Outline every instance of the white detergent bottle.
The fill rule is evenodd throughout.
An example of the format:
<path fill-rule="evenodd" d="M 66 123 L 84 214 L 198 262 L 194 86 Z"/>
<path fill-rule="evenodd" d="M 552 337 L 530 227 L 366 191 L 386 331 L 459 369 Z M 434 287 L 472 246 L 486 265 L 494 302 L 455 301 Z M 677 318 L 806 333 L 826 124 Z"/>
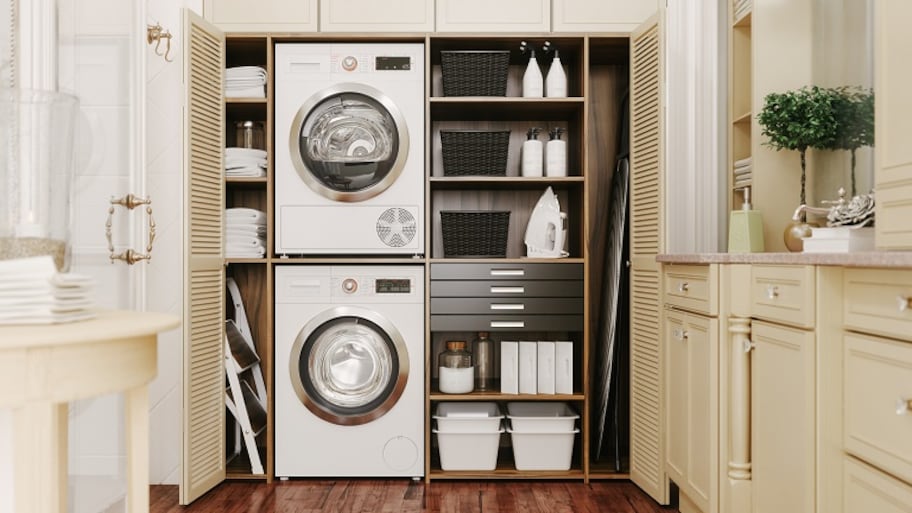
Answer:
<path fill-rule="evenodd" d="M 567 97 L 567 77 L 560 60 L 558 50 L 554 50 L 554 57 L 545 81 L 546 96 L 550 98 L 560 98 Z"/>
<path fill-rule="evenodd" d="M 523 143 L 521 153 L 521 176 L 526 177 L 543 177 L 543 143 L 537 139 L 540 128 L 534 127 L 527 130 L 527 140 Z"/>
<path fill-rule="evenodd" d="M 550 130 L 549 135 L 549 140 L 546 145 L 545 150 L 545 176 L 550 177 L 563 177 L 567 176 L 567 155 L 566 142 L 560 139 L 565 130 L 559 126 Z"/>
<path fill-rule="evenodd" d="M 530 58 L 525 72 L 523 78 L 522 97 L 539 98 L 543 97 L 543 78 L 535 56 L 534 49 L 530 49 Z"/>

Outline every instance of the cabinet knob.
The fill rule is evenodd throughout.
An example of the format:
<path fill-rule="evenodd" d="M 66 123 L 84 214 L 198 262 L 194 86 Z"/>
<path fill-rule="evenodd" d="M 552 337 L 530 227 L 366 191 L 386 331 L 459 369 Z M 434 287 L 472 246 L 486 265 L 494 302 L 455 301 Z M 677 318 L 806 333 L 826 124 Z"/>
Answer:
<path fill-rule="evenodd" d="M 346 293 L 350 294 L 356 292 L 358 288 L 358 283 L 355 279 L 351 278 L 345 278 L 342 283 L 342 290 Z"/>
<path fill-rule="evenodd" d="M 687 282 L 681 282 L 678 287 L 678 291 L 684 293 L 686 293 L 689 289 L 689 283 Z"/>
<path fill-rule="evenodd" d="M 776 299 L 779 295 L 778 286 L 772 285 L 768 285 L 766 291 L 767 297 L 771 300 Z"/>
<path fill-rule="evenodd" d="M 680 341 L 684 341 L 688 339 L 689 335 L 688 331 L 684 329 L 679 328 L 675 328 L 673 331 L 673 335 L 676 339 Z"/>
<path fill-rule="evenodd" d="M 906 415 L 912 412 L 912 399 L 906 398 L 898 398 L 895 405 L 896 407 L 896 415 Z"/>
<path fill-rule="evenodd" d="M 742 342 L 742 348 L 745 354 L 746 353 L 750 353 L 752 349 L 753 349 L 757 346 L 751 341 L 752 340 L 746 339 Z"/>
<path fill-rule="evenodd" d="M 898 295 L 896 299 L 897 301 L 897 305 L 899 312 L 904 312 L 910 308 L 910 302 L 912 302 L 912 298 L 902 295 Z"/>

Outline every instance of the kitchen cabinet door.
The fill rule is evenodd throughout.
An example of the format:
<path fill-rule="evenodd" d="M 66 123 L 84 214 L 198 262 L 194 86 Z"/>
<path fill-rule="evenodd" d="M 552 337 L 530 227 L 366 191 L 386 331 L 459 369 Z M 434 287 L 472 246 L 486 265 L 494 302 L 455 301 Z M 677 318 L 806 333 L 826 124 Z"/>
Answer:
<path fill-rule="evenodd" d="M 436 32 L 549 32 L 551 7 L 549 0 L 498 0 L 493 2 L 486 0 L 437 0 L 436 9 Z"/>
<path fill-rule="evenodd" d="M 611 32 L 622 33 L 631 32 L 658 10 L 658 0 L 553 0 L 553 10 L 552 31 L 557 32 Z"/>
<path fill-rule="evenodd" d="M 394 2 L 378 2 L 374 0 L 320 0 L 320 32 L 434 32 L 434 2 L 430 0 L 398 0 Z"/>
<path fill-rule="evenodd" d="M 753 491 L 753 513 L 779 513 L 787 511 L 814 513 L 815 509 L 815 332 L 755 321 L 752 324 L 752 340 L 755 345 L 751 354 L 751 444 Z"/>
<path fill-rule="evenodd" d="M 204 17 L 224 31 L 235 32 L 316 32 L 318 27 L 317 6 L 318 0 L 261 0 L 254 2 L 247 0 L 204 0 L 203 7 Z"/>

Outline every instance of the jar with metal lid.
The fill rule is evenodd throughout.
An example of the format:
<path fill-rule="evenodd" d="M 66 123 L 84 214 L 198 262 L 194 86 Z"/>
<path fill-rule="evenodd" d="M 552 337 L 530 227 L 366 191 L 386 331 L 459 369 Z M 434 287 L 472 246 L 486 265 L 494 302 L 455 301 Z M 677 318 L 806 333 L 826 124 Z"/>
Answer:
<path fill-rule="evenodd" d="M 265 150 L 265 134 L 263 122 L 247 120 L 248 121 L 239 121 L 235 123 L 236 130 L 235 135 L 236 140 L 235 143 L 237 147 L 244 148 L 248 148 Z"/>
<path fill-rule="evenodd" d="M 468 350 L 466 342 L 461 340 L 446 341 L 446 350 L 440 353 L 438 360 L 439 388 L 442 393 L 468 393 L 473 390 L 474 380 L 474 371 L 472 355 Z"/>

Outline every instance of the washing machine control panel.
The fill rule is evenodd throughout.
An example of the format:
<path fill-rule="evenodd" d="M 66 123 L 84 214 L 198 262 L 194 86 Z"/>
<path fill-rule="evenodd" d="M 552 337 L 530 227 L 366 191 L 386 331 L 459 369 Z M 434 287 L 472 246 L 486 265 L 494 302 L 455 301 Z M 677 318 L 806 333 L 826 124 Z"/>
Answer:
<path fill-rule="evenodd" d="M 349 71 L 354 71 L 358 66 L 358 59 L 355 57 L 350 55 L 345 57 L 341 61 L 341 66 L 344 70 Z"/>

